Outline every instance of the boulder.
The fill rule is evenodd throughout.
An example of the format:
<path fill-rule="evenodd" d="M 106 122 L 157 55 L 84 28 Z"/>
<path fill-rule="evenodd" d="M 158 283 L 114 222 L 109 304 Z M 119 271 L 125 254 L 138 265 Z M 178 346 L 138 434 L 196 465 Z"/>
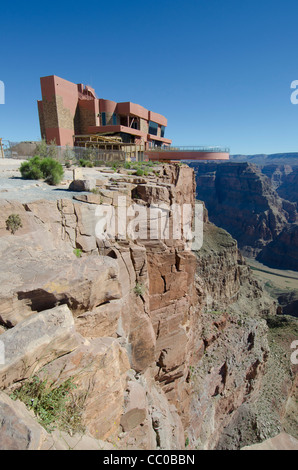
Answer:
<path fill-rule="evenodd" d="M 108 438 L 115 439 L 118 432 L 124 405 L 124 393 L 126 386 L 126 376 L 130 366 L 126 351 L 121 347 L 115 338 L 96 338 L 91 341 L 87 341 L 74 351 L 56 360 L 45 366 L 39 375 L 43 379 L 47 378 L 58 385 L 71 377 L 76 386 L 72 392 L 77 402 L 83 400 L 83 407 L 82 422 L 93 437 L 104 440 Z"/>
<path fill-rule="evenodd" d="M 128 382 L 129 397 L 128 404 L 127 402 L 125 413 L 122 415 L 120 423 L 122 427 L 125 432 L 131 430 L 137 426 L 143 423 L 147 417 L 148 409 L 146 397 L 146 393 L 143 387 L 139 383 L 132 381 Z"/>
<path fill-rule="evenodd" d="M 23 319 L 29 316 L 34 312 L 49 309 L 60 303 L 67 303 L 74 314 L 89 311 L 103 303 L 121 297 L 121 292 L 118 277 L 118 266 L 116 261 L 109 257 L 100 257 L 96 254 L 78 258 L 72 253 L 69 257 L 65 256 L 59 259 L 56 254 L 51 260 L 45 253 L 40 257 L 38 251 L 34 259 L 24 250 L 20 257 L 14 260 L 14 264 L 10 266 L 10 283 L 4 281 L 0 286 L 0 320 L 9 327 L 15 325 Z"/>
<path fill-rule="evenodd" d="M 79 336 L 75 333 L 73 316 L 67 305 L 61 305 L 50 310 L 44 311 L 34 315 L 24 320 L 14 327 L 1 335 L 1 341 L 4 346 L 4 353 L 5 363 L 0 365 L 0 388 L 5 388 L 17 381 L 27 378 L 33 375 L 43 366 L 54 359 L 71 351 L 79 345 Z"/>
<path fill-rule="evenodd" d="M 87 433 L 70 435 L 60 430 L 56 430 L 50 434 L 37 422 L 36 418 L 32 412 L 28 410 L 24 404 L 18 400 L 14 402 L 6 393 L 0 392 L 0 450 L 114 450 L 113 444 L 96 439 Z"/>
<path fill-rule="evenodd" d="M 72 181 L 69 186 L 69 190 L 72 191 L 85 192 L 90 191 L 96 187 L 96 180 L 95 178 L 93 179 L 77 179 Z"/>
<path fill-rule="evenodd" d="M 40 450 L 49 435 L 42 426 L 36 422 L 33 414 L 29 412 L 25 405 L 19 401 L 13 401 L 9 396 L 2 392 L 0 392 L 0 450 Z"/>

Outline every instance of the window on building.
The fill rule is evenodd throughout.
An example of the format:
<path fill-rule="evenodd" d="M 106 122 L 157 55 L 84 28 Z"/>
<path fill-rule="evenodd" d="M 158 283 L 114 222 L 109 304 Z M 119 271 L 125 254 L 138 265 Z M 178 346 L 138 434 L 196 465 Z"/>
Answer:
<path fill-rule="evenodd" d="M 152 121 L 149 121 L 149 134 L 156 135 L 157 135 L 158 128 L 158 124 Z"/>
<path fill-rule="evenodd" d="M 113 120 L 112 118 L 113 125 L 117 125 L 117 116 L 114 112 L 113 116 Z"/>
<path fill-rule="evenodd" d="M 134 129 L 138 129 L 138 123 L 136 119 L 132 122 L 131 127 Z"/>
<path fill-rule="evenodd" d="M 106 126 L 106 113 L 104 112 L 101 113 L 102 121 L 102 126 Z"/>
<path fill-rule="evenodd" d="M 161 126 L 161 137 L 163 138 L 165 134 L 165 126 Z"/>
<path fill-rule="evenodd" d="M 127 119 L 128 119 L 127 116 L 120 116 L 120 125 L 122 126 L 126 126 L 126 127 L 128 126 Z"/>

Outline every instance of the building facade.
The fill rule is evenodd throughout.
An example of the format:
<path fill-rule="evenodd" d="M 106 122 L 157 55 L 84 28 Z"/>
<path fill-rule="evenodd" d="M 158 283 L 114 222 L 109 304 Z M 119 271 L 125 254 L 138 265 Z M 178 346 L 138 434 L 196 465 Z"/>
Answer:
<path fill-rule="evenodd" d="M 38 106 L 41 135 L 49 145 L 54 140 L 58 146 L 75 146 L 87 148 L 96 148 L 106 152 L 121 151 L 127 159 L 168 161 L 187 160 L 229 160 L 229 149 L 214 147 L 179 148 L 171 146 L 172 141 L 165 137 L 167 119 L 161 115 L 132 102 L 119 102 L 97 98 L 94 88 L 80 84 L 75 84 L 59 77 L 54 75 L 40 78 L 42 99 L 38 101 Z"/>
<path fill-rule="evenodd" d="M 139 105 L 131 102 L 124 102 L 118 103 L 110 100 L 98 99 L 93 88 L 79 84 L 73 83 L 53 75 L 40 78 L 41 86 L 42 100 L 38 101 L 38 106 L 41 135 L 48 143 L 55 140 L 56 144 L 60 146 L 70 145 L 86 146 L 90 140 L 94 146 L 94 136 L 115 136 L 115 142 L 120 141 L 126 144 L 133 144 L 144 147 L 144 150 L 152 146 L 156 147 L 167 146 L 171 145 L 171 140 L 165 138 L 165 131 L 167 124 L 167 119 L 160 114 L 150 111 Z"/>

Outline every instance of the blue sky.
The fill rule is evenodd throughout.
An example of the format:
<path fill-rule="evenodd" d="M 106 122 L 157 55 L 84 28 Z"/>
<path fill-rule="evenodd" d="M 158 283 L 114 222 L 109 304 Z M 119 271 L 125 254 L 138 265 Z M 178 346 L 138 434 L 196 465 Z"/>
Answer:
<path fill-rule="evenodd" d="M 40 139 L 40 133 L 36 100 L 41 98 L 39 77 L 54 74 L 76 83 L 88 84 L 94 87 L 98 97 L 118 101 L 132 101 L 168 117 L 166 137 L 171 138 L 176 145 L 225 145 L 230 147 L 232 153 L 254 154 L 259 153 L 298 152 L 298 106 L 291 103 L 291 82 L 298 79 L 298 4 L 297 0 L 167 0 L 144 2 L 139 0 L 74 2 L 66 1 L 37 2 L 36 1 L 6 3 L 1 5 L 1 30 L 0 78 L 5 84 L 5 104 L 0 106 L 0 137 L 14 141 Z"/>

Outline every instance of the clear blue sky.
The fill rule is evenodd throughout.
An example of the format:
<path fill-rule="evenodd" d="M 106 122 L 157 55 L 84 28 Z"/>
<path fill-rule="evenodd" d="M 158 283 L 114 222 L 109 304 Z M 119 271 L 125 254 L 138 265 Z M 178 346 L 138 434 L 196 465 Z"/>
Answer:
<path fill-rule="evenodd" d="M 6 88 L 6 103 L 0 106 L 0 137 L 14 141 L 40 139 L 40 133 L 36 100 L 41 98 L 39 77 L 54 74 L 76 83 L 88 84 L 94 87 L 99 97 L 119 101 L 131 101 L 164 115 L 169 119 L 165 137 L 172 138 L 175 145 L 228 145 L 233 153 L 270 153 L 298 151 L 298 105 L 290 104 L 291 82 L 298 79 L 298 0 L 152 0 L 148 2 L 139 0 L 70 2 L 66 1 L 36 2 L 2 2 L 0 16 L 1 20 L 0 35 L 1 42 L 0 77 Z"/>

